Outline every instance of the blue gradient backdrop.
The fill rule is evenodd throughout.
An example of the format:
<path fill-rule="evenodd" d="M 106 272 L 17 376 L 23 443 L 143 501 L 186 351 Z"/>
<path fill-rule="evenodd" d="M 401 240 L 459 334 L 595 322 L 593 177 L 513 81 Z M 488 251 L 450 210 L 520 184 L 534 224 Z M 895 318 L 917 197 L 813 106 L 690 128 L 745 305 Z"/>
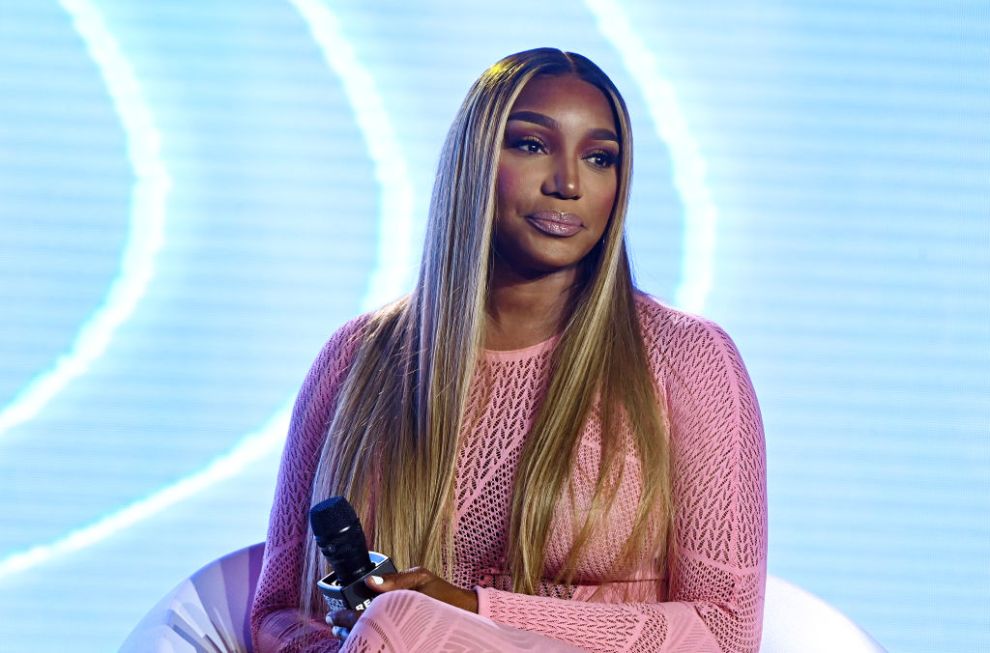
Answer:
<path fill-rule="evenodd" d="M 447 126 L 473 77 L 500 55 L 542 44 L 580 51 L 601 63 L 625 93 L 633 116 L 637 158 L 629 232 L 639 284 L 653 294 L 722 322 L 749 362 L 767 426 L 771 518 L 770 571 L 815 592 L 857 621 L 895 652 L 990 650 L 990 7 L 984 2 L 649 2 L 645 0 L 480 3 L 335 0 L 223 2 L 92 0 L 0 1 L 0 620 L 0 649 L 7 651 L 112 651 L 155 600 L 199 566 L 230 550 L 263 539 L 289 403 L 320 344 L 343 320 L 403 292 L 415 267 L 435 164 Z"/>

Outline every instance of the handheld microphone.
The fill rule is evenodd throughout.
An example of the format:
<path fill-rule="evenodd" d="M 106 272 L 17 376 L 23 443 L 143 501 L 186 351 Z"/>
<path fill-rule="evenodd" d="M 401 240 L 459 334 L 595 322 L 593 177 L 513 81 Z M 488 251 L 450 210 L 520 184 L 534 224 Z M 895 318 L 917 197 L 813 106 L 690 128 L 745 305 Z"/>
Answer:
<path fill-rule="evenodd" d="M 317 585 L 331 609 L 339 609 L 342 605 L 348 609 L 363 611 L 377 594 L 364 583 L 364 579 L 371 575 L 397 572 L 388 556 L 368 550 L 364 533 L 355 511 L 344 497 L 335 496 L 312 507 L 309 514 L 310 521 L 317 544 L 334 571 L 318 581 Z"/>

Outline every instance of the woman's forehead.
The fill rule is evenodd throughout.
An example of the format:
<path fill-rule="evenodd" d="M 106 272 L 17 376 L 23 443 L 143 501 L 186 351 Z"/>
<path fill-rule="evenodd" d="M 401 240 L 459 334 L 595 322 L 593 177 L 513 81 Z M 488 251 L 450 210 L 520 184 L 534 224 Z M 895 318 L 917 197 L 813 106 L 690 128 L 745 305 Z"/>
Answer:
<path fill-rule="evenodd" d="M 537 75 L 528 81 L 514 102 L 510 115 L 526 112 L 541 114 L 552 118 L 559 123 L 576 121 L 594 128 L 615 128 L 615 119 L 610 101 L 601 89 L 573 74 L 565 75 Z"/>
<path fill-rule="evenodd" d="M 574 74 L 551 75 L 541 74 L 533 77 L 526 82 L 516 99 L 515 104 L 526 103 L 540 103 L 562 101 L 583 102 L 589 100 L 593 103 L 602 103 L 608 107 L 609 102 L 604 92 L 598 87 Z"/>

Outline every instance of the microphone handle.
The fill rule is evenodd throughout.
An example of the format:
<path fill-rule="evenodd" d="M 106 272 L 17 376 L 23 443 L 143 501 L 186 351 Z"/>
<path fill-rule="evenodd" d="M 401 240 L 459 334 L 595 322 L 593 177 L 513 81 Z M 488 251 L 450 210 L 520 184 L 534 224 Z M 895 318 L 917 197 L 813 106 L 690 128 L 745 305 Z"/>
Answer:
<path fill-rule="evenodd" d="M 380 553 L 368 551 L 373 565 L 372 569 L 347 585 L 342 585 L 337 577 L 336 573 L 332 572 L 316 583 L 324 598 L 330 610 L 349 609 L 362 612 L 378 594 L 366 585 L 364 581 L 368 576 L 396 573 L 394 565 L 388 557 Z"/>

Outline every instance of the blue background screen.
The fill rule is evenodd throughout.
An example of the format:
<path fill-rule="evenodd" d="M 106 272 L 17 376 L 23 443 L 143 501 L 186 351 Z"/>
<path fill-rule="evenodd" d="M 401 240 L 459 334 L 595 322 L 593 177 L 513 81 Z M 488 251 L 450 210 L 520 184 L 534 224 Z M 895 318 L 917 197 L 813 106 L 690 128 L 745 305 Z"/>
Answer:
<path fill-rule="evenodd" d="M 326 338 L 345 320 L 404 293 L 415 271 L 435 167 L 445 132 L 471 81 L 503 54 L 545 44 L 581 52 L 600 64 L 622 89 L 632 113 L 637 158 L 628 231 L 639 286 L 669 303 L 716 319 L 735 337 L 761 399 L 767 434 L 770 508 L 770 572 L 820 595 L 897 652 L 990 650 L 990 10 L 985 2 L 718 1 L 695 3 L 606 0 L 489 3 L 320 0 L 205 2 L 98 0 L 7 1 L 0 4 L 0 578 L 0 640 L 5 651 L 112 651 L 157 598 L 205 562 L 264 537 L 289 408 L 305 372 Z"/>

